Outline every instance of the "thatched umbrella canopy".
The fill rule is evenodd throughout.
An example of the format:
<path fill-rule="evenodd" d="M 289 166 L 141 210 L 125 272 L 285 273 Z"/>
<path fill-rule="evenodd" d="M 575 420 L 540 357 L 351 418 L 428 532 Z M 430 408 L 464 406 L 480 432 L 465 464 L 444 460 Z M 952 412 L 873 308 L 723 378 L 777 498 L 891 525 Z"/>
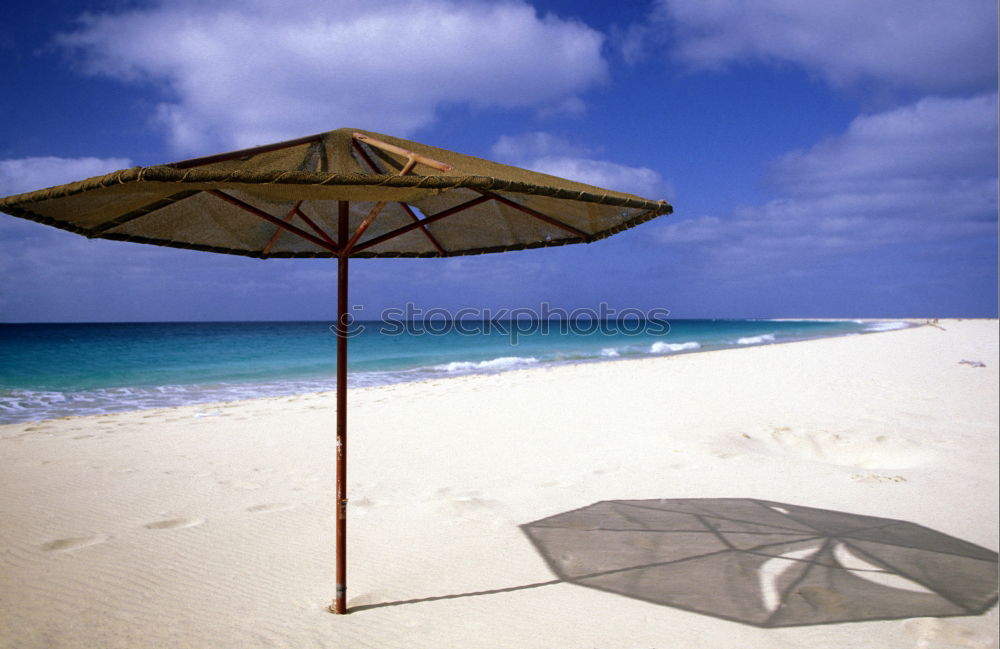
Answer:
<path fill-rule="evenodd" d="M 0 199 L 0 211 L 87 236 L 255 257 L 363 257 L 432 257 L 476 254 L 595 241 L 673 210 L 668 203 L 604 189 L 384 135 L 349 129 L 341 129 L 287 142 L 159 166 L 131 168 L 64 185 Z M 340 202 L 350 202 L 347 226 L 352 235 L 346 243 L 337 239 Z"/>

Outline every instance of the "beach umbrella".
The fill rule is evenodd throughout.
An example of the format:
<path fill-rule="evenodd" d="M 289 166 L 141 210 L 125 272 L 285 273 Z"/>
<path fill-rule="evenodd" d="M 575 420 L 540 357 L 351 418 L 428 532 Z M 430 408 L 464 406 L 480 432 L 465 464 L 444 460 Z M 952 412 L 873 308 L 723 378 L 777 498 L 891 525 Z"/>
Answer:
<path fill-rule="evenodd" d="M 0 199 L 0 211 L 90 237 L 261 258 L 330 257 L 338 260 L 337 333 L 337 584 L 333 612 L 346 613 L 346 509 L 348 281 L 348 259 L 354 257 L 449 257 L 593 242 L 672 211 L 670 204 L 550 176 L 381 134 L 351 129 L 341 129 L 289 141 L 164 165 L 131 168 L 77 182 Z"/>
<path fill-rule="evenodd" d="M 932 616 L 980 615 L 997 603 L 997 553 L 911 522 L 746 498 L 708 498 L 603 501 L 521 526 L 560 580 L 625 596 L 766 628 Z"/>

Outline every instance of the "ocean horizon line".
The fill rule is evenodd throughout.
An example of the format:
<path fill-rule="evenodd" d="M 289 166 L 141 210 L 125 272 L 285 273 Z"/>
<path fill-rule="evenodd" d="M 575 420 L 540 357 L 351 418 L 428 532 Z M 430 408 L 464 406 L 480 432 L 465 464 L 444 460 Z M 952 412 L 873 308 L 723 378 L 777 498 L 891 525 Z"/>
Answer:
<path fill-rule="evenodd" d="M 918 324 L 940 320 L 996 320 L 999 316 L 966 316 L 940 315 L 934 316 L 817 316 L 798 317 L 794 316 L 732 317 L 728 316 L 720 317 L 703 316 L 651 318 L 661 320 L 728 322 L 873 322 L 882 321 L 905 321 Z M 317 323 L 336 322 L 336 316 L 328 318 L 250 319 L 177 319 L 151 320 L 82 320 L 12 321 L 0 320 L 0 326 L 11 325 L 101 325 L 162 324 L 216 324 Z M 498 320 L 504 321 L 523 320 L 533 320 L 529 318 L 463 318 L 453 320 L 485 321 Z M 379 322 L 392 321 L 397 319 L 363 318 L 351 318 L 357 322 Z M 423 318 L 412 318 L 403 321 L 417 321 Z M 595 318 L 599 320 L 614 320 L 617 318 Z"/>

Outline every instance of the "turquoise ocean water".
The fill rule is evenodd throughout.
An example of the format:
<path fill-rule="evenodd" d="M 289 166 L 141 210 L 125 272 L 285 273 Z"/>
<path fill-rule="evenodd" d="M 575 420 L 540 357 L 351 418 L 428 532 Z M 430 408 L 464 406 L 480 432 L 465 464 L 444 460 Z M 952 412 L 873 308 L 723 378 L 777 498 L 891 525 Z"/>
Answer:
<path fill-rule="evenodd" d="M 192 323 L 0 324 L 0 423 L 331 390 L 335 389 L 336 339 L 328 322 L 220 322 Z M 536 321 L 494 321 L 354 322 L 349 347 L 349 387 L 367 386 L 576 362 L 593 362 L 686 353 L 872 332 L 908 326 L 899 322 L 751 320 L 612 320 L 568 321 L 555 319 Z"/>

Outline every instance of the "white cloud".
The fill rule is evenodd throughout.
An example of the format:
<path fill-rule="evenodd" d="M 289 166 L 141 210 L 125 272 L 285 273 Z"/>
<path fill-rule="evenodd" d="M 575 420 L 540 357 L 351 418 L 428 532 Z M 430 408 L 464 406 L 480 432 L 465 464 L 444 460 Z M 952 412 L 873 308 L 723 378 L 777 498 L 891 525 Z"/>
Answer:
<path fill-rule="evenodd" d="M 964 99 L 927 98 L 907 107 L 856 118 L 843 134 L 823 141 L 808 150 L 791 152 L 774 162 L 771 180 L 782 196 L 763 205 L 741 208 L 725 218 L 715 215 L 674 222 L 659 229 L 657 237 L 669 246 L 702 246 L 706 260 L 740 264 L 813 260 L 824 256 L 854 253 L 902 243 L 947 243 L 975 237 L 994 237 L 997 230 L 997 94 Z"/>
<path fill-rule="evenodd" d="M 594 153 L 588 148 L 571 142 L 558 136 L 543 132 L 535 132 L 516 136 L 501 136 L 492 148 L 492 155 L 500 161 L 548 174 L 600 187 L 634 194 L 653 199 L 671 198 L 672 191 L 657 171 L 644 167 L 633 167 L 591 157 Z"/>
<path fill-rule="evenodd" d="M 819 142 L 809 150 L 789 153 L 777 162 L 773 169 L 774 181 L 786 192 L 799 195 L 892 192 L 948 192 L 954 184 L 973 179 L 983 180 L 995 177 L 995 161 L 997 149 L 997 94 L 962 99 L 925 98 L 914 104 L 881 113 L 856 118 L 842 135 Z"/>
<path fill-rule="evenodd" d="M 671 43 L 674 57 L 697 68 L 717 68 L 750 60 L 783 61 L 799 64 L 837 86 L 873 81 L 930 92 L 979 91 L 997 87 L 997 3 L 993 0 L 962 0 L 954 3 L 935 0 L 829 0 L 806 2 L 797 0 L 658 0 L 651 25 L 632 33 L 633 38 L 642 31 L 647 38 L 661 31 L 665 23 L 673 26 Z M 634 58 L 637 50 L 634 44 L 625 53 Z"/>
<path fill-rule="evenodd" d="M 81 180 L 131 166 L 131 161 L 126 158 L 97 158 L 93 157 L 75 158 L 64 158 L 47 156 L 0 160 L 0 196 L 4 196 L 41 189 L 65 183 Z"/>
<path fill-rule="evenodd" d="M 186 153 L 254 145 L 344 126 L 366 127 L 404 136 L 434 121 L 438 107 L 445 104 L 580 111 L 579 93 L 607 76 L 607 65 L 600 53 L 604 36 L 581 23 L 539 16 L 532 7 L 517 0 L 502 2 L 443 0 L 389 0 L 378 3 L 361 3 L 350 0 L 314 0 L 289 3 L 261 0 L 219 0 L 209 3 L 181 0 L 121 13 L 88 15 L 77 31 L 60 36 L 59 44 L 81 55 L 83 68 L 89 73 L 126 81 L 165 83 L 170 99 L 160 104 L 156 115 L 168 127 L 173 148 Z"/>

